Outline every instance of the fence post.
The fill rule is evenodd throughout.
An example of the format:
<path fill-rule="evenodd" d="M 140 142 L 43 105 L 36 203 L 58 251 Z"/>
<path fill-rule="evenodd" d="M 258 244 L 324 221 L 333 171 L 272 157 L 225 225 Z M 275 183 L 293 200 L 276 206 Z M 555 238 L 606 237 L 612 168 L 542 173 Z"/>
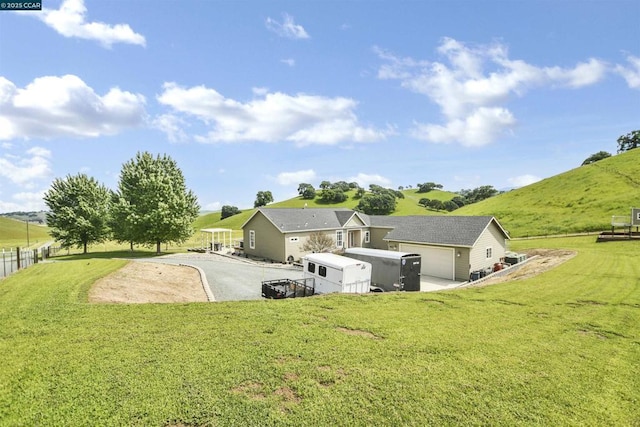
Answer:
<path fill-rule="evenodd" d="M 21 266 L 20 251 L 20 247 L 17 247 L 17 270 L 20 270 Z"/>
<path fill-rule="evenodd" d="M 37 264 L 38 262 L 38 251 L 39 250 L 35 249 L 33 251 L 34 260 L 34 264 Z"/>

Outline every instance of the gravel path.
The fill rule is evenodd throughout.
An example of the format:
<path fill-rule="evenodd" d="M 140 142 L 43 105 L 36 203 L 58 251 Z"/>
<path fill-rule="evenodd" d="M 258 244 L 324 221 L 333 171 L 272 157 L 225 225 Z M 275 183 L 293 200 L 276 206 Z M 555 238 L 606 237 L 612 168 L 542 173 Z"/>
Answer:
<path fill-rule="evenodd" d="M 283 278 L 298 279 L 303 277 L 302 269 L 278 264 L 265 264 L 249 262 L 243 259 L 214 254 L 187 253 L 163 256 L 151 259 L 147 258 L 143 262 L 155 262 L 175 265 L 184 264 L 199 267 L 205 274 L 216 301 L 232 301 L 261 299 L 261 282 L 265 280 L 271 280 Z"/>

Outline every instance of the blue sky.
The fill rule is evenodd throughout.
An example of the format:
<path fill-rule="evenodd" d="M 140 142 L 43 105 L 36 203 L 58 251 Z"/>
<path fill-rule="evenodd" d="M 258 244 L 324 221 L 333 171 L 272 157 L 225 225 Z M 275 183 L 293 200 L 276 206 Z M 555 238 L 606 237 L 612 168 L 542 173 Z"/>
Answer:
<path fill-rule="evenodd" d="M 342 180 L 398 188 L 432 180 L 451 192 L 488 184 L 501 189 L 523 186 L 577 167 L 587 156 L 602 150 L 615 154 L 617 137 L 640 127 L 640 4 L 637 0 L 573 1 L 171 1 L 43 0 L 42 12 L 0 12 L 0 212 L 46 209 L 41 197 L 54 178 L 84 172 L 115 190 L 121 165 L 141 150 L 174 157 L 204 210 L 215 210 L 227 205 L 250 208 L 258 191 L 270 190 L 277 201 L 295 196 L 298 184 Z"/>

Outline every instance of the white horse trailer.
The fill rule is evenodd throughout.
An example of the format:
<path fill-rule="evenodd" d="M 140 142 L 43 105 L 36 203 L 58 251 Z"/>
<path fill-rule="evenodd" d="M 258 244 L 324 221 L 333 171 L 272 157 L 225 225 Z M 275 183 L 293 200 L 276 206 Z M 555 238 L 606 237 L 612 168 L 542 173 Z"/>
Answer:
<path fill-rule="evenodd" d="M 372 268 L 370 263 L 363 261 L 328 253 L 315 253 L 304 256 L 303 260 L 304 278 L 313 278 L 315 286 L 315 293 L 331 293 L 335 292 L 344 293 L 368 293 L 370 289 Z"/>

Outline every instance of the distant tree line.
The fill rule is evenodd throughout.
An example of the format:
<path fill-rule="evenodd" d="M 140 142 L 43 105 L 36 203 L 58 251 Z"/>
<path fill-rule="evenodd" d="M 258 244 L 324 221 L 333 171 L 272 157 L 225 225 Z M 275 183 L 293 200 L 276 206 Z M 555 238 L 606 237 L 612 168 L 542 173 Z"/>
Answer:
<path fill-rule="evenodd" d="M 196 219 L 200 208 L 194 193 L 186 188 L 184 177 L 176 162 L 167 155 L 155 157 L 147 152 L 138 152 L 135 158 L 123 164 L 117 189 L 112 191 L 92 177 L 82 173 L 55 179 L 50 189 L 45 193 L 44 200 L 50 210 L 47 214 L 47 223 L 52 229 L 51 234 L 64 248 L 79 247 L 86 253 L 88 245 L 112 239 L 134 245 L 155 246 L 157 253 L 161 252 L 161 243 L 175 242 L 182 243 L 193 234 L 192 222 Z"/>
<path fill-rule="evenodd" d="M 484 200 L 499 194 L 499 191 L 492 186 L 486 185 L 471 189 L 464 189 L 459 191 L 456 196 L 449 200 L 443 201 L 435 199 L 421 198 L 418 203 L 420 205 L 433 210 L 444 210 L 451 212 L 461 207 Z"/>

